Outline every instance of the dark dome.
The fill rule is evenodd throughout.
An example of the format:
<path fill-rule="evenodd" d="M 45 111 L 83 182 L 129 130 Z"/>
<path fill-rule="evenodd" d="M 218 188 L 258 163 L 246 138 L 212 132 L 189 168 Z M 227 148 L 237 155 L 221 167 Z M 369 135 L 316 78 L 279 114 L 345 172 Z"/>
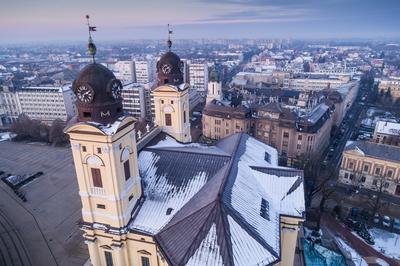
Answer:
<path fill-rule="evenodd" d="M 183 75 L 182 71 L 183 67 L 183 63 L 180 59 L 179 56 L 174 53 L 170 51 L 163 55 L 157 63 L 158 83 L 159 87 L 161 85 L 169 84 L 174 85 L 179 85 L 183 83 Z"/>
<path fill-rule="evenodd" d="M 174 66 L 175 65 L 179 67 L 181 62 L 180 57 L 174 53 L 170 51 L 161 56 L 161 57 L 159 61 L 159 64 L 163 64 L 168 63 Z"/>
<path fill-rule="evenodd" d="M 73 83 L 73 90 L 77 97 L 78 121 L 91 121 L 106 124 L 114 122 L 118 117 L 122 115 L 122 100 L 121 96 L 122 84 L 108 68 L 100 64 L 93 63 L 86 66 L 82 69 L 77 78 Z"/>
<path fill-rule="evenodd" d="M 111 80 L 116 78 L 112 71 L 111 71 L 106 67 L 100 64 L 94 63 L 95 64 L 90 64 L 84 67 L 79 74 L 75 82 L 80 83 L 87 83 L 96 91 L 96 96 L 106 94 L 106 87 Z M 97 98 L 96 100 L 102 100 Z"/>

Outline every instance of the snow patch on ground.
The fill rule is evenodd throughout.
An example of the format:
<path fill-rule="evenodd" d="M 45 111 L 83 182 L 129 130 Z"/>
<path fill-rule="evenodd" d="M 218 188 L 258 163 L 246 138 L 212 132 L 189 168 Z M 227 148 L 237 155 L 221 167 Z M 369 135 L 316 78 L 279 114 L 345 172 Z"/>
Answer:
<path fill-rule="evenodd" d="M 337 237 L 335 237 L 335 240 L 339 248 L 345 257 L 351 259 L 354 263 L 356 265 L 364 266 L 368 266 L 367 262 L 351 247 L 343 240 Z"/>
<path fill-rule="evenodd" d="M 375 228 L 373 228 L 369 230 L 369 231 L 373 238 L 375 242 L 375 245 L 373 245 L 374 249 L 386 255 L 395 259 L 400 259 L 400 235 L 395 233 L 389 232 L 381 229 Z"/>
<path fill-rule="evenodd" d="M 10 132 L 2 132 L 4 133 L 0 133 L 0 142 L 10 140 L 16 135 Z"/>

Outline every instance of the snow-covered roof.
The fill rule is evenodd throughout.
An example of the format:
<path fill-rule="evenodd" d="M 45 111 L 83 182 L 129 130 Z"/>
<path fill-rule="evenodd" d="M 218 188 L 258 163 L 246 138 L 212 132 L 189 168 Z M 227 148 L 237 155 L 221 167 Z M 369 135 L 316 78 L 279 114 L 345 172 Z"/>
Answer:
<path fill-rule="evenodd" d="M 400 123 L 397 123 L 385 121 L 379 121 L 376 123 L 375 130 L 374 134 L 383 134 L 396 136 L 400 136 Z"/>
<path fill-rule="evenodd" d="M 280 259 L 280 215 L 285 215 L 302 218 L 304 210 L 304 198 L 303 175 L 302 171 L 279 167 L 277 150 L 245 134 L 240 133 L 220 140 L 216 146 L 205 146 L 198 144 L 180 144 L 167 135 L 157 143 L 143 149 L 139 154 L 139 169 L 143 184 L 144 201 L 136 212 L 129 226 L 131 230 L 153 235 L 169 262 L 174 265 L 264 265 L 272 263 Z"/>

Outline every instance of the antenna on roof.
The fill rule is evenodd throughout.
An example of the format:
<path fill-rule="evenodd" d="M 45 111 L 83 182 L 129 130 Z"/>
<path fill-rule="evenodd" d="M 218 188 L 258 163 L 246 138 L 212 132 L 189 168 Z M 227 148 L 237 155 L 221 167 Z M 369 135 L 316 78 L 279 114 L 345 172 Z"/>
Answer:
<path fill-rule="evenodd" d="M 95 55 L 97 50 L 92 38 L 91 33 L 92 32 L 96 31 L 96 26 L 91 26 L 89 20 L 89 15 L 86 15 L 87 22 L 88 28 L 89 37 L 88 46 L 88 52 L 92 57 L 93 63 L 95 63 Z"/>
<path fill-rule="evenodd" d="M 168 30 L 168 39 L 167 43 L 169 51 L 171 51 L 172 43 L 171 39 L 171 35 L 173 32 L 170 27 L 170 24 L 167 24 Z"/>

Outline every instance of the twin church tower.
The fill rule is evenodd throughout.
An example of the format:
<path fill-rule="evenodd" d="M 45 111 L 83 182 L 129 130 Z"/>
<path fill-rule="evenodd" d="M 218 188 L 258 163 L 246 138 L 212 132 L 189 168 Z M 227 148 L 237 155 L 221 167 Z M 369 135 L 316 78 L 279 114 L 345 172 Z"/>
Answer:
<path fill-rule="evenodd" d="M 108 68 L 94 61 L 86 66 L 79 74 L 73 85 L 73 90 L 76 95 L 78 114 L 66 129 L 66 133 L 70 136 L 70 140 L 82 204 L 82 212 L 83 222 L 81 227 L 85 232 L 84 237 L 89 249 L 92 265 L 114 265 L 124 265 L 124 255 L 121 248 L 128 224 L 136 209 L 143 199 L 142 185 L 139 173 L 137 143 L 137 135 L 135 131 L 136 120 L 132 117 L 126 116 L 123 111 L 121 94 L 122 84 Z M 189 85 L 183 82 L 183 64 L 178 56 L 170 50 L 172 42 L 168 41 L 169 50 L 159 60 L 157 66 L 157 86 L 153 91 L 155 107 L 155 120 L 156 128 L 161 130 L 180 142 L 184 143 L 191 142 L 189 114 Z M 108 232 L 112 233 L 113 237 L 112 245 L 105 247 L 105 257 L 100 252 L 97 244 L 98 232 L 103 227 L 107 227 Z M 89 43 L 90 47 L 89 52 L 95 54 L 95 47 L 90 37 Z"/>

